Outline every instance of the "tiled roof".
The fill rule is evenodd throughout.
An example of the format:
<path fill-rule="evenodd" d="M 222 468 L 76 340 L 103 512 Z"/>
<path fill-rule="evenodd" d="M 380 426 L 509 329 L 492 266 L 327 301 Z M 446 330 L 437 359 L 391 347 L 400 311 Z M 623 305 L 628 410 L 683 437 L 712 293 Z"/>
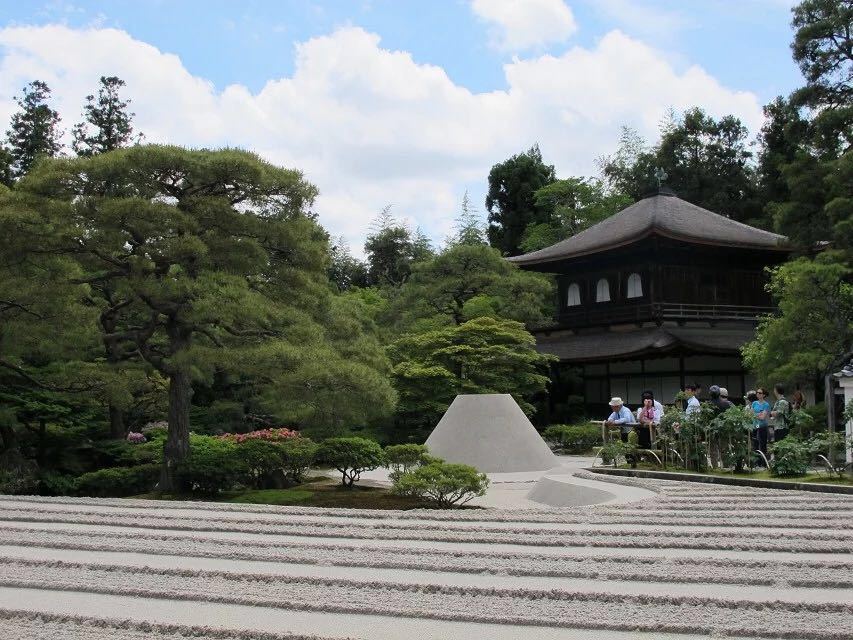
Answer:
<path fill-rule="evenodd" d="M 684 241 L 711 245 L 774 250 L 786 250 L 787 237 L 738 222 L 685 201 L 667 191 L 662 192 L 639 201 L 616 214 L 574 236 L 543 249 L 507 259 L 521 266 L 547 263 L 594 253 L 630 244 L 653 234 Z"/>

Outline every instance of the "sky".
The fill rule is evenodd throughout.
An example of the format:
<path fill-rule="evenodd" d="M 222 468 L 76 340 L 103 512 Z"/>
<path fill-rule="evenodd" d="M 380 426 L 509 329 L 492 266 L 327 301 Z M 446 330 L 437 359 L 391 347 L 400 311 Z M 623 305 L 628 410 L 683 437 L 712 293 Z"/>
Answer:
<path fill-rule="evenodd" d="M 0 122 L 5 130 L 22 87 L 36 78 L 49 83 L 67 135 L 80 116 L 85 95 L 95 92 L 100 75 L 116 75 L 127 82 L 123 95 L 132 100 L 136 126 L 148 141 L 209 148 L 235 146 L 250 149 L 271 162 L 300 170 L 321 192 L 313 208 L 332 237 L 343 236 L 358 256 L 371 222 L 385 205 L 413 229 L 420 228 L 439 246 L 451 234 L 466 190 L 482 218 L 489 168 L 536 143 L 559 177 L 599 175 L 597 159 L 615 152 L 622 126 L 630 126 L 653 143 L 665 113 L 700 106 L 713 116 L 736 114 L 755 135 L 762 123 L 762 105 L 801 86 L 802 78 L 790 55 L 792 0 L 553 0 L 72 0 L 0 0 Z"/>

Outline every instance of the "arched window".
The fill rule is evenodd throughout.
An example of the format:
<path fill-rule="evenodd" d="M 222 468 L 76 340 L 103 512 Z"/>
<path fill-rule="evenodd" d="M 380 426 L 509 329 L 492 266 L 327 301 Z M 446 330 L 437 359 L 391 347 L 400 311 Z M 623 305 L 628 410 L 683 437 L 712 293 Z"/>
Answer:
<path fill-rule="evenodd" d="M 606 278 L 602 278 L 598 280 L 596 290 L 596 302 L 608 302 L 611 300 L 610 295 L 609 283 Z"/>
<path fill-rule="evenodd" d="M 637 298 L 643 296 L 641 276 L 637 273 L 633 273 L 629 275 L 627 282 L 627 298 Z"/>
<path fill-rule="evenodd" d="M 567 301 L 566 305 L 569 307 L 581 305 L 580 293 L 580 289 L 578 283 L 571 283 L 568 288 L 567 295 Z"/>

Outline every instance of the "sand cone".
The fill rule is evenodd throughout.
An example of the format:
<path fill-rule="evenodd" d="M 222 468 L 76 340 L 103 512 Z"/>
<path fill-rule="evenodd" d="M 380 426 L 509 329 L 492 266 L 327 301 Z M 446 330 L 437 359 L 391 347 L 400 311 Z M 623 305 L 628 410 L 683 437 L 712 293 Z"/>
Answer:
<path fill-rule="evenodd" d="M 478 395 L 458 395 L 454 400 L 426 441 L 430 454 L 452 462 L 469 464 L 483 472 L 494 473 L 548 470 L 558 465 L 558 461 L 511 395 L 507 394 L 482 394 Z"/>

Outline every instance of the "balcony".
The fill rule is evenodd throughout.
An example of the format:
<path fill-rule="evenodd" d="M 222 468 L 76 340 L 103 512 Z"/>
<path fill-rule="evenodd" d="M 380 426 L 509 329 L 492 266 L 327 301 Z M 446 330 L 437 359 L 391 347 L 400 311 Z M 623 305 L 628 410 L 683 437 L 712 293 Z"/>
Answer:
<path fill-rule="evenodd" d="M 614 324 L 673 321 L 741 321 L 756 322 L 760 317 L 776 312 L 775 306 L 754 306 L 711 304 L 689 304 L 664 302 L 662 303 L 630 304 L 603 303 L 563 310 L 557 317 L 557 323 L 562 326 L 571 328 Z"/>

